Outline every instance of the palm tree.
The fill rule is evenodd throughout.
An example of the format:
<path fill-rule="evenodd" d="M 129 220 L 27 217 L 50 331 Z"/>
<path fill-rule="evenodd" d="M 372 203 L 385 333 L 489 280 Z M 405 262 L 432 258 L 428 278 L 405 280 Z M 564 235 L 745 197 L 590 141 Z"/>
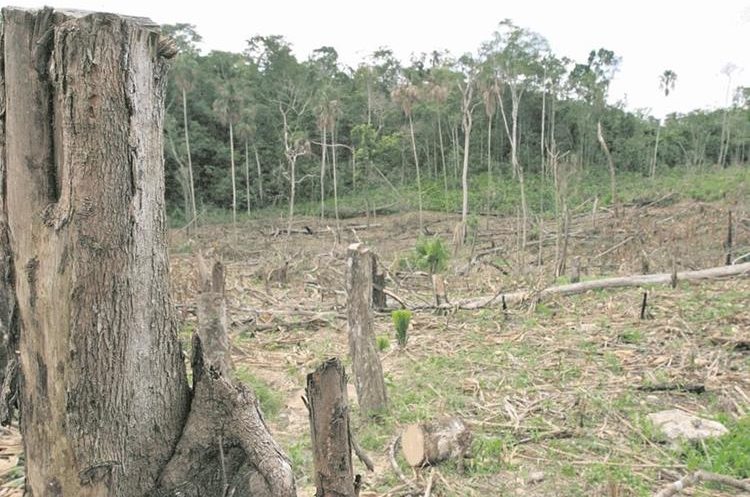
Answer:
<path fill-rule="evenodd" d="M 419 225 L 420 233 L 422 232 L 423 226 L 422 192 L 419 161 L 416 146 L 414 128 L 412 115 L 414 106 L 418 101 L 420 96 L 418 88 L 411 84 L 405 84 L 395 88 L 391 94 L 393 100 L 400 105 L 402 110 L 408 119 L 409 125 L 412 148 L 416 170 L 416 174 L 418 194 Z"/>
<path fill-rule="evenodd" d="M 677 74 L 673 71 L 667 68 L 659 77 L 659 88 L 664 94 L 665 98 L 669 96 L 670 92 L 674 90 L 675 85 L 677 78 Z M 657 130 L 655 142 L 654 152 L 651 165 L 650 177 L 654 179 L 656 169 L 658 150 L 660 135 L 661 124 L 660 120 L 657 124 Z"/>

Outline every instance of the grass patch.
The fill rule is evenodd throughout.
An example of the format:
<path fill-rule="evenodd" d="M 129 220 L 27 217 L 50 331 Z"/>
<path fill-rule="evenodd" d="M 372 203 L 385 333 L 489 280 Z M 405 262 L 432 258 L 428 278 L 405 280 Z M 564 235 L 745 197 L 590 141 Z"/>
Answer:
<path fill-rule="evenodd" d="M 732 421 L 725 419 L 720 419 L 729 429 L 729 433 L 719 438 L 711 439 L 699 444 L 692 445 L 684 449 L 682 457 L 691 470 L 703 469 L 709 471 L 730 476 L 741 479 L 750 478 L 750 416 L 746 416 L 738 421 Z"/>
<path fill-rule="evenodd" d="M 248 368 L 241 366 L 235 370 L 235 379 L 252 388 L 260 404 L 261 409 L 265 416 L 272 419 L 278 414 L 282 406 L 283 400 L 281 394 L 261 379 L 251 373 Z"/>

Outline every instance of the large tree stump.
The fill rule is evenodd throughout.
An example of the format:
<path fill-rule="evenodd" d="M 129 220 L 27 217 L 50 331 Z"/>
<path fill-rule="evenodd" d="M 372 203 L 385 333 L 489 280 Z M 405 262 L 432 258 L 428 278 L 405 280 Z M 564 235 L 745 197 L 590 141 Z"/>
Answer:
<path fill-rule="evenodd" d="M 471 432 L 465 423 L 458 417 L 440 419 L 434 422 L 408 425 L 402 434 L 401 444 L 403 454 L 408 464 L 414 467 L 436 464 L 452 458 L 457 460 L 458 464 L 462 467 L 464 457 L 469 454 L 472 438 Z"/>
<path fill-rule="evenodd" d="M 348 247 L 347 301 L 349 348 L 360 409 L 366 415 L 375 415 L 387 409 L 387 399 L 381 363 L 377 352 L 373 330 L 372 301 L 372 254 L 362 243 L 355 243 Z"/>
<path fill-rule="evenodd" d="M 379 263 L 377 256 L 373 253 L 371 253 L 372 265 L 372 283 L 373 287 L 372 294 L 372 303 L 374 309 L 386 309 L 387 303 L 385 290 L 386 284 L 386 274 L 385 272 Z"/>
<path fill-rule="evenodd" d="M 257 495 L 294 496 L 292 473 L 255 411 L 246 409 L 235 391 L 222 395 L 201 393 L 207 375 L 198 375 L 193 396 L 190 392 L 169 294 L 162 140 L 166 75 L 165 55 L 175 53 L 160 38 L 158 26 L 147 20 L 107 14 L 4 8 L 0 57 L 0 88 L 5 88 L 0 117 L 6 133 L 0 171 L 8 236 L 0 236 L 0 244 L 10 244 L 19 343 L 21 428 L 25 444 L 27 496 L 138 497 L 155 495 L 158 480 L 178 446 L 211 440 L 205 451 L 191 453 L 227 480 L 263 478 L 273 490 Z M 214 425 L 231 427 L 245 454 L 244 467 L 228 467 L 213 433 L 191 431 L 190 418 L 203 415 Z M 261 446 L 278 455 L 272 459 L 261 450 Z"/>
<path fill-rule="evenodd" d="M 225 295 L 225 278 L 224 265 L 217 260 L 210 264 L 200 255 L 198 255 L 199 293 L 197 306 L 198 326 L 198 332 L 203 343 L 206 356 L 211 363 L 218 368 L 222 375 L 228 377 L 233 369 L 230 344 L 228 333 L 226 300 Z"/>
<path fill-rule="evenodd" d="M 355 497 L 356 493 L 352 464 L 349 416 L 345 372 L 341 362 L 335 357 L 321 364 L 313 373 L 308 374 L 306 391 L 309 413 L 315 474 L 316 497 Z"/>

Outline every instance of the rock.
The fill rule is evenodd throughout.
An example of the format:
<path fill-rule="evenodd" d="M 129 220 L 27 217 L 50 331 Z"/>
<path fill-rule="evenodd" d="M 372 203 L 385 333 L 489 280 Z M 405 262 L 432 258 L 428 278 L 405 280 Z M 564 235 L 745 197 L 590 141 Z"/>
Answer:
<path fill-rule="evenodd" d="M 533 471 L 535 472 L 531 472 L 526 480 L 527 485 L 532 485 L 540 483 L 544 481 L 545 477 L 545 473 L 541 471 Z"/>
<path fill-rule="evenodd" d="M 685 441 L 696 441 L 720 436 L 728 432 L 727 428 L 722 424 L 716 421 L 709 420 L 694 416 L 678 409 L 674 409 L 657 412 L 646 416 L 656 428 L 670 441 L 674 443 Z"/>

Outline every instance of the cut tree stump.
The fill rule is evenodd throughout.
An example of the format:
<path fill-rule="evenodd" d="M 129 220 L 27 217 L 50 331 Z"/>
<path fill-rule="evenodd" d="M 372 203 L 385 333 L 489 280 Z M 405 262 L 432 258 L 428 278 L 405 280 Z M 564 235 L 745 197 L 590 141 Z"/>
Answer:
<path fill-rule="evenodd" d="M 402 452 L 408 464 L 413 467 L 419 467 L 427 465 L 433 465 L 451 459 L 455 459 L 461 468 L 463 464 L 463 458 L 469 455 L 472 439 L 472 433 L 463 420 L 457 417 L 438 419 L 433 422 L 408 425 L 403 432 L 401 438 Z"/>
<path fill-rule="evenodd" d="M 354 243 L 348 247 L 347 269 L 347 304 L 349 349 L 360 408 L 365 416 L 374 415 L 384 412 L 387 407 L 387 399 L 381 363 L 377 352 L 373 328 L 372 301 L 372 254 L 362 243 Z"/>
<path fill-rule="evenodd" d="M 372 260 L 372 283 L 373 287 L 372 294 L 372 303 L 374 309 L 385 309 L 387 305 L 385 289 L 386 287 L 386 274 L 385 272 L 379 263 L 376 255 L 372 252 L 371 256 Z"/>
<path fill-rule="evenodd" d="M 227 320 L 227 310 L 225 294 L 225 276 L 224 265 L 217 260 L 210 264 L 199 254 L 198 261 L 199 294 L 197 305 L 198 331 L 204 346 L 206 356 L 214 366 L 218 368 L 222 375 L 228 377 L 233 369 L 228 333 Z"/>
<path fill-rule="evenodd" d="M 441 274 L 433 274 L 432 279 L 433 289 L 435 297 L 436 305 L 440 306 L 444 304 L 449 304 L 449 301 L 447 295 L 444 276 Z"/>
<path fill-rule="evenodd" d="M 345 371 L 338 358 L 333 358 L 328 360 L 307 376 L 306 394 L 310 425 L 315 473 L 316 497 L 355 497 L 357 493 L 353 474 L 352 453 Z"/>

